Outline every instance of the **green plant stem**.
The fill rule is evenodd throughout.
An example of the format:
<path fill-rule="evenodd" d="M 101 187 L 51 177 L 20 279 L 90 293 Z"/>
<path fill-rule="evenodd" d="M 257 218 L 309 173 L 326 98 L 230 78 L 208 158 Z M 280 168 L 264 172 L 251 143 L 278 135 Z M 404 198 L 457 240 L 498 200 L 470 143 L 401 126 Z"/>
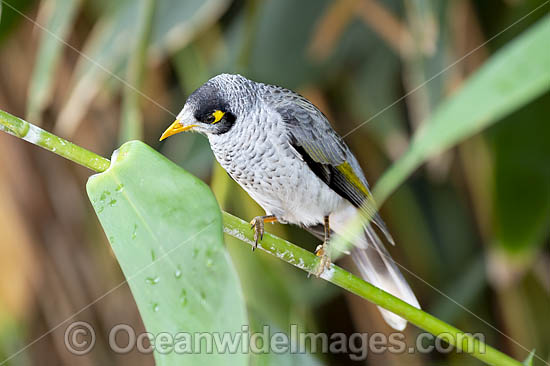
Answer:
<path fill-rule="evenodd" d="M 72 143 L 23 120 L 8 113 L 0 110 L 0 129 L 10 134 L 55 153 L 90 169 L 97 172 L 104 172 L 110 165 L 110 161 L 90 151 Z"/>
<path fill-rule="evenodd" d="M 326 280 L 371 302 L 395 313 L 422 329 L 444 340 L 458 349 L 490 365 L 511 366 L 522 366 L 520 362 L 487 345 L 471 335 L 460 330 L 425 312 L 410 305 L 341 268 L 333 264 L 321 277 Z M 103 172 L 109 167 L 110 161 L 92 152 L 71 143 L 7 113 L 0 110 L 0 129 L 44 148 L 97 172 Z M 309 273 L 314 272 L 320 260 L 314 254 L 285 240 L 265 232 L 261 242 L 258 247 L 263 250 Z M 224 229 L 225 233 L 253 246 L 253 232 L 250 228 L 250 224 L 223 211 Z"/>
<path fill-rule="evenodd" d="M 458 349 L 488 364 L 505 366 L 510 365 L 521 366 L 520 362 L 511 358 L 505 354 L 487 345 L 471 335 L 460 330 L 425 312 L 416 308 L 367 282 L 340 267 L 332 264 L 330 269 L 320 276 L 326 280 L 373 303 L 393 312 L 422 329 L 444 340 Z M 320 260 L 314 254 L 283 239 L 277 237 L 266 232 L 258 248 L 267 252 L 309 273 L 314 272 Z M 251 245 L 254 245 L 253 233 L 248 222 L 242 220 L 228 213 L 223 212 L 225 233 Z"/>

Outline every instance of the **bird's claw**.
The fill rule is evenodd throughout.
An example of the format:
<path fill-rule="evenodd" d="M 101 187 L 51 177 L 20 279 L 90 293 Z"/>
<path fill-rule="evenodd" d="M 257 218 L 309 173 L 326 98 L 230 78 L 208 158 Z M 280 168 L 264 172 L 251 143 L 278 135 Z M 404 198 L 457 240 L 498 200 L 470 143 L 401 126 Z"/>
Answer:
<path fill-rule="evenodd" d="M 250 225 L 251 223 L 251 229 L 254 229 L 254 245 L 252 249 L 253 251 L 257 248 L 258 244 L 259 241 L 263 239 L 264 229 L 264 221 L 262 217 L 258 216 L 251 220 Z"/>
<path fill-rule="evenodd" d="M 324 271 L 329 269 L 331 265 L 331 261 L 330 256 L 328 252 L 328 246 L 326 242 L 321 245 L 317 246 L 315 253 L 316 256 L 320 257 L 320 260 L 314 273 L 316 277 L 320 277 L 324 272 Z"/>

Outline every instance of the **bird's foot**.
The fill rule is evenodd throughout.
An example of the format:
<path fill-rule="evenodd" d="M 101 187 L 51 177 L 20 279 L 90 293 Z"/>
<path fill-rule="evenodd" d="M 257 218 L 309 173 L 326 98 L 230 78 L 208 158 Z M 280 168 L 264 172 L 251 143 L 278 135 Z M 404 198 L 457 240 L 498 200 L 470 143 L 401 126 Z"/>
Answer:
<path fill-rule="evenodd" d="M 250 221 L 251 227 L 254 231 L 254 245 L 252 249 L 253 251 L 257 248 L 259 240 L 263 239 L 264 229 L 264 219 L 262 216 L 258 216 L 253 219 Z"/>
<path fill-rule="evenodd" d="M 320 277 L 324 272 L 324 271 L 329 269 L 331 265 L 331 261 L 327 242 L 325 242 L 321 245 L 317 246 L 315 253 L 316 256 L 320 257 L 320 260 L 314 274 L 315 274 L 316 277 Z"/>
<path fill-rule="evenodd" d="M 250 224 L 252 229 L 254 229 L 254 241 L 253 252 L 257 247 L 259 241 L 263 239 L 264 230 L 264 226 L 265 222 L 272 223 L 277 222 L 276 216 L 272 215 L 268 215 L 264 216 L 258 216 L 251 220 Z"/>

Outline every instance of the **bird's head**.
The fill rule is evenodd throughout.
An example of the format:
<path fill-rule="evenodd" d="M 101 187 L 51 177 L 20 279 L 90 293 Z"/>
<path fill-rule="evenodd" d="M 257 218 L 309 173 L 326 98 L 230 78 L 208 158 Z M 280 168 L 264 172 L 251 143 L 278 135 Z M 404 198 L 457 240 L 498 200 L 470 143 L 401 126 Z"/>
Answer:
<path fill-rule="evenodd" d="M 250 81 L 239 75 L 221 74 L 209 80 L 190 95 L 187 100 L 184 107 L 178 115 L 176 119 L 162 135 L 160 141 L 170 136 L 181 132 L 188 131 L 199 132 L 207 135 L 211 134 L 218 135 L 228 132 L 233 126 L 238 118 L 244 111 L 243 104 L 252 99 L 252 91 L 249 86 Z"/>

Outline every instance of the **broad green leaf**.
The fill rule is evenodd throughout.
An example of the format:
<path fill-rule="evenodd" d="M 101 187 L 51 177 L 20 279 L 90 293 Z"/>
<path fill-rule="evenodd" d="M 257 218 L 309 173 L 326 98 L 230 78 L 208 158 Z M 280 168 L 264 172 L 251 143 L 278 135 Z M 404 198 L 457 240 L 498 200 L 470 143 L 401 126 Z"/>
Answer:
<path fill-rule="evenodd" d="M 43 0 L 40 8 L 38 21 L 46 30 L 40 29 L 40 41 L 37 55 L 35 59 L 34 66 L 28 91 L 27 108 L 27 118 L 36 122 L 40 120 L 40 114 L 50 100 L 52 93 L 55 71 L 59 58 L 64 47 L 63 40 L 65 40 L 72 24 L 80 4 L 80 0 Z"/>
<path fill-rule="evenodd" d="M 428 158 L 447 149 L 478 132 L 539 96 L 550 88 L 550 52 L 548 52 L 548 39 L 550 39 L 550 16 L 546 16 L 516 39 L 499 51 L 474 74 L 457 93 L 442 104 L 416 134 L 407 153 L 390 168 L 380 180 L 374 192 L 379 203 L 383 202 L 412 172 Z"/>
<path fill-rule="evenodd" d="M 247 324 L 247 320 L 243 297 L 236 273 L 223 244 L 221 212 L 213 195 L 204 183 L 183 170 L 141 142 L 133 141 L 123 145 L 114 156 L 110 167 L 106 172 L 92 176 L 87 183 L 88 194 L 134 296 L 147 331 L 156 334 L 167 332 L 172 335 L 182 332 L 216 332 L 223 336 L 224 332 L 233 337 Z M 218 354 L 215 347 L 212 354 L 179 354 L 175 352 L 155 352 L 156 365 L 247 365 L 248 356 L 241 353 Z"/>

